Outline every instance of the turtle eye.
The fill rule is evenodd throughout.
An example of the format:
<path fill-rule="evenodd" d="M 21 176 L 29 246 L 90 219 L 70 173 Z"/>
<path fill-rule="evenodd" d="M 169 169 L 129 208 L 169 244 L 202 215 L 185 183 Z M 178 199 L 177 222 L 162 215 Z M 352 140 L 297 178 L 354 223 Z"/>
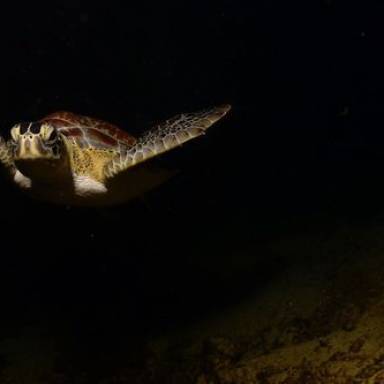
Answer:
<path fill-rule="evenodd" d="M 30 124 L 26 122 L 21 122 L 19 125 L 19 130 L 20 134 L 25 134 L 28 130 Z"/>
<path fill-rule="evenodd" d="M 41 124 L 37 123 L 32 123 L 29 128 L 29 131 L 34 134 L 38 134 L 39 133 L 41 128 Z"/>

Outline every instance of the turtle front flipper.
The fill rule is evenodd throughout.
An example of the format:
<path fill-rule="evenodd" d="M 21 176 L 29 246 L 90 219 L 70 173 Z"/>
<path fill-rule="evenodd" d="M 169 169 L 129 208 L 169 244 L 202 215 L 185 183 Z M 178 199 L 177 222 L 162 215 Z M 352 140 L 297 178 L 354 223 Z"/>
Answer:
<path fill-rule="evenodd" d="M 118 155 L 105 165 L 105 177 L 110 178 L 127 169 L 151 158 L 174 148 L 205 133 L 208 128 L 224 116 L 230 109 L 231 105 L 225 105 L 216 107 L 193 113 L 187 113 L 178 115 L 156 126 L 142 135 L 133 146 L 126 149 L 121 150 Z"/>
<path fill-rule="evenodd" d="M 0 136 L 0 163 L 2 163 L 3 167 L 7 171 L 12 175 L 14 175 L 16 170 L 11 149 L 8 144 L 3 137 Z"/>

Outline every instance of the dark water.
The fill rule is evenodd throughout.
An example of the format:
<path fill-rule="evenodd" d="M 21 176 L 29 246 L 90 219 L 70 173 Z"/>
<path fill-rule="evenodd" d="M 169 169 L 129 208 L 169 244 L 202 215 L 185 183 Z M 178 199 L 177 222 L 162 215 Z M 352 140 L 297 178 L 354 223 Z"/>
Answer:
<path fill-rule="evenodd" d="M 148 338 L 200 321 L 237 303 L 262 288 L 292 261 L 266 253 L 264 246 L 285 235 L 340 222 L 367 225 L 383 222 L 383 125 L 384 85 L 382 44 L 384 8 L 379 4 L 353 3 L 334 0 L 302 5 L 283 2 L 245 2 L 223 1 L 218 5 L 195 2 L 191 5 L 169 2 L 136 6 L 120 3 L 85 6 L 66 3 L 3 10 L 1 26 L 1 131 L 5 136 L 16 121 L 37 119 L 50 112 L 63 109 L 106 119 L 137 135 L 152 123 L 184 111 L 192 111 L 218 104 L 232 103 L 232 112 L 203 138 L 163 156 L 158 162 L 181 171 L 172 181 L 138 200 L 119 207 L 103 209 L 76 209 L 36 203 L 2 183 L 0 286 L 1 305 L 0 340 L 16 338 L 24 351 L 25 328 L 43 334 L 36 339 L 53 340 L 59 356 L 54 369 L 69 376 L 84 371 L 95 378 L 107 376 L 114 367 L 126 364 L 140 370 Z M 252 250 L 259 268 L 242 267 L 243 250 Z M 12 358 L 4 354 L 4 368 Z"/>

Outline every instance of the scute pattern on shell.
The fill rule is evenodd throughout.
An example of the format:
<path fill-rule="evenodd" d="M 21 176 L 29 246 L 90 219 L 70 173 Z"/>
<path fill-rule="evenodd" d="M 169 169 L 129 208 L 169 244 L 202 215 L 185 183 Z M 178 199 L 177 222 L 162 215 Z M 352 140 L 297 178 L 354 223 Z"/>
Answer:
<path fill-rule="evenodd" d="M 61 133 L 65 136 L 74 140 L 79 147 L 82 148 L 109 149 L 118 151 L 122 148 L 127 149 L 133 146 L 137 141 L 135 138 L 114 125 L 104 121 L 86 116 L 79 115 L 65 111 L 59 111 L 49 115 L 40 120 L 40 122 L 46 122 L 51 124 Z"/>

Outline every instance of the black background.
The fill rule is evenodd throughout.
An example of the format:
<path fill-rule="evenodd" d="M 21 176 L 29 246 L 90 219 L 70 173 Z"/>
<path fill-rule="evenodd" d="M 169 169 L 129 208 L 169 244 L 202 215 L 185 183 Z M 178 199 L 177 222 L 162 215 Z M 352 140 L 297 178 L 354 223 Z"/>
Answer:
<path fill-rule="evenodd" d="M 204 136 L 156 160 L 162 165 L 179 168 L 180 173 L 164 186 L 142 198 L 120 207 L 101 209 L 81 209 L 58 207 L 32 201 L 4 182 L 1 188 L 2 212 L 0 275 L 3 337 L 15 334 L 28 325 L 40 325 L 77 364 L 105 358 L 105 351 L 115 356 L 129 344 L 137 353 L 146 338 L 211 315 L 255 291 L 287 263 L 263 252 L 263 244 L 315 220 L 334 222 L 380 220 L 383 209 L 384 77 L 384 5 L 379 2 L 315 1 L 302 4 L 276 0 L 252 2 L 184 2 L 72 4 L 68 2 L 15 5 L 1 12 L 0 109 L 1 132 L 5 135 L 16 121 L 38 119 L 48 113 L 63 109 L 108 120 L 137 135 L 153 123 L 181 112 L 193 111 L 223 103 L 232 103 L 232 111 Z M 236 266 L 244 248 L 261 260 L 258 270 L 245 270 Z"/>

